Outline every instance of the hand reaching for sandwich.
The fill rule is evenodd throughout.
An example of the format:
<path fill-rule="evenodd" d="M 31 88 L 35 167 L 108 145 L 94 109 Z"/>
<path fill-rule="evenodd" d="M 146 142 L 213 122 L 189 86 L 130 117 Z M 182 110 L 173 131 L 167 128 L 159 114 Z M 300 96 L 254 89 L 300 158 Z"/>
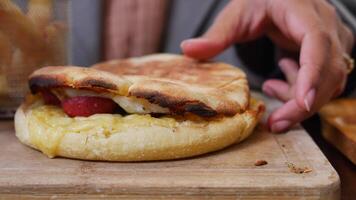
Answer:
<path fill-rule="evenodd" d="M 276 110 L 269 116 L 268 125 L 273 132 L 283 132 L 310 116 L 314 113 L 332 98 L 340 94 L 345 87 L 348 69 L 345 55 L 349 54 L 354 44 L 354 37 L 350 30 L 342 23 L 335 10 L 326 0 L 232 0 L 222 11 L 207 32 L 201 37 L 183 41 L 181 45 L 184 54 L 199 59 L 208 59 L 218 54 L 228 47 L 234 44 L 253 40 L 265 34 L 280 48 L 299 53 L 299 61 L 288 58 L 281 58 L 279 65 L 286 77 L 287 81 L 272 79 L 266 81 L 263 85 L 263 91 L 268 95 L 276 98 L 284 102 L 283 106 Z"/>

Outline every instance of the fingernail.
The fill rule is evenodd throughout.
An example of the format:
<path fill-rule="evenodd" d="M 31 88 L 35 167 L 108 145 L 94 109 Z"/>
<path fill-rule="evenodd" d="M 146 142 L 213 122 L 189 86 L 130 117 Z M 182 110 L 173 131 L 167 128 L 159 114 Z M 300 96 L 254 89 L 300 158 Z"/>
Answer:
<path fill-rule="evenodd" d="M 288 129 L 292 124 L 290 121 L 286 120 L 283 120 L 276 122 L 272 124 L 271 129 L 271 131 L 275 133 L 279 133 L 287 131 Z"/>
<path fill-rule="evenodd" d="M 188 48 L 186 47 L 195 43 L 205 42 L 208 41 L 207 39 L 203 38 L 193 38 L 191 39 L 187 39 L 181 42 L 180 47 L 183 48 Z"/>
<path fill-rule="evenodd" d="M 180 47 L 183 48 L 185 48 L 189 45 L 197 41 L 199 41 L 199 38 L 195 38 L 197 39 L 189 39 L 185 40 L 182 42 L 181 43 Z"/>
<path fill-rule="evenodd" d="M 305 108 L 309 113 L 310 111 L 315 99 L 315 93 L 316 93 L 314 88 L 309 91 L 304 99 Z"/>
<path fill-rule="evenodd" d="M 182 49 L 186 48 L 187 44 L 189 44 L 191 39 L 187 39 L 189 40 L 185 40 L 181 42 L 180 47 Z"/>

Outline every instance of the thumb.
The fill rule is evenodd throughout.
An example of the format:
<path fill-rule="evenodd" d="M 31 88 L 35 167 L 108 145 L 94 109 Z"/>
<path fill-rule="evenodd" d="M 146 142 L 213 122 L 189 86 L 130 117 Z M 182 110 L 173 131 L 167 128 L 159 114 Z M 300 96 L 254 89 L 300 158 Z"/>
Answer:
<path fill-rule="evenodd" d="M 252 8 L 249 2 L 247 1 L 234 0 L 229 3 L 219 14 L 212 25 L 205 34 L 201 37 L 192 39 L 184 40 L 181 44 L 181 49 L 185 55 L 199 59 L 208 59 L 215 56 L 220 53 L 232 44 L 236 42 L 250 38 L 256 35 L 256 31 L 250 31 L 250 29 L 258 29 L 259 26 L 256 26 L 256 20 L 250 20 L 254 17 L 252 13 L 257 13 L 256 11 L 250 12 Z M 257 15 L 260 16 L 261 14 Z"/>

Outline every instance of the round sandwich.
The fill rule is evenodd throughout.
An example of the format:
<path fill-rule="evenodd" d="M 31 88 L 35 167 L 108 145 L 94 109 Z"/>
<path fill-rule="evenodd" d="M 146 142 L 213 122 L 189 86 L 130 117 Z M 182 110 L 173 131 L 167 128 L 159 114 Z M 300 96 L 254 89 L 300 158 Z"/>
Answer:
<path fill-rule="evenodd" d="M 136 58 L 110 61 L 98 64 L 88 68 L 72 66 L 54 67 L 44 67 L 34 72 L 29 78 L 29 85 L 31 92 L 16 112 L 15 119 L 16 135 L 21 142 L 42 152 L 52 158 L 57 156 L 89 160 L 124 161 L 141 161 L 174 159 L 194 156 L 218 150 L 241 141 L 251 134 L 265 109 L 263 103 L 251 98 L 245 74 L 240 69 L 224 63 L 214 62 L 202 62 L 183 56 L 167 54 L 157 54 Z"/>

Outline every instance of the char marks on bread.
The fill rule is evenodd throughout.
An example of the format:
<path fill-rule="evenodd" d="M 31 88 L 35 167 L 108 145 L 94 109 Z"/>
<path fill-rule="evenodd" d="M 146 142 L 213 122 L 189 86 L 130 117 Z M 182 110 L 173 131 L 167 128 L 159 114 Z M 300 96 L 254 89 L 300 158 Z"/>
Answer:
<path fill-rule="evenodd" d="M 165 108 L 171 113 L 178 114 L 192 113 L 204 117 L 210 117 L 219 115 L 226 116 L 232 116 L 238 113 L 244 112 L 248 107 L 249 99 L 249 90 L 245 74 L 239 69 L 225 63 L 213 62 L 201 62 L 182 56 L 166 54 L 157 54 L 155 55 L 111 61 L 100 63 L 89 68 L 73 67 L 46 67 L 38 70 L 30 76 L 29 82 L 31 91 L 34 93 L 41 89 L 55 89 L 69 88 L 87 90 L 101 93 L 138 99 L 145 99 L 153 106 Z"/>

